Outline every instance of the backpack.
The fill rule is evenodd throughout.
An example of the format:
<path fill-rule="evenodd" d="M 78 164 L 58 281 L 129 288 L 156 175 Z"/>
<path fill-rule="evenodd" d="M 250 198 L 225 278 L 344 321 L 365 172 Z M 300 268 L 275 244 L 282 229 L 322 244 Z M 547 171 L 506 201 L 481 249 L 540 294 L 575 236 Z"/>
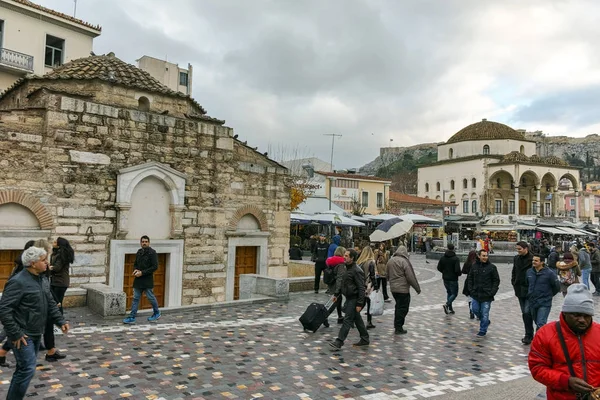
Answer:
<path fill-rule="evenodd" d="M 558 275 L 559 281 L 561 284 L 570 285 L 576 282 L 577 281 L 576 276 L 572 269 L 567 269 L 569 270 L 563 270 L 559 271 Z"/>
<path fill-rule="evenodd" d="M 336 279 L 336 275 L 333 267 L 326 267 L 323 272 L 323 282 L 328 285 L 332 285 L 335 281 Z"/>

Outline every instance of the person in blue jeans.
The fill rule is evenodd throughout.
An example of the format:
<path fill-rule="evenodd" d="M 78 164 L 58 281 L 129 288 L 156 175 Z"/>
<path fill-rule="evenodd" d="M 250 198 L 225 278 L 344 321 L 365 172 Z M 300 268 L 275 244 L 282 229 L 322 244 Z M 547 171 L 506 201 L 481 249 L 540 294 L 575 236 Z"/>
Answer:
<path fill-rule="evenodd" d="M 147 297 L 153 308 L 153 314 L 146 319 L 151 322 L 158 320 L 161 316 L 159 309 L 157 300 L 153 292 L 154 283 L 153 282 L 153 274 L 158 268 L 158 257 L 156 251 L 150 247 L 150 238 L 145 235 L 140 238 L 141 247 L 136 254 L 136 258 L 134 262 L 134 269 L 133 273 L 134 277 L 133 287 L 134 293 L 131 311 L 129 316 L 122 321 L 126 324 L 131 324 L 135 323 L 137 313 L 140 300 L 143 292 L 145 292 Z"/>
<path fill-rule="evenodd" d="M 489 262 L 488 253 L 484 250 L 478 250 L 478 258 L 471 268 L 467 280 L 469 290 L 472 300 L 472 312 L 480 319 L 480 327 L 477 336 L 482 337 L 486 336 L 490 321 L 489 317 L 491 305 L 499 288 L 500 280 L 497 267 Z"/>
<path fill-rule="evenodd" d="M 59 309 L 51 294 L 49 282 L 42 277 L 48 267 L 48 255 L 45 249 L 33 246 L 25 250 L 21 256 L 24 269 L 13 277 L 7 282 L 0 300 L 0 319 L 11 342 L 13 351 L 16 361 L 16 368 L 11 380 L 6 399 L 11 400 L 19 400 L 24 398 L 31 380 L 35 374 L 37 357 L 41 339 L 48 319 L 60 326 L 63 333 L 68 333 L 69 327 Z"/>
<path fill-rule="evenodd" d="M 443 307 L 445 314 L 455 314 L 453 307 L 453 301 L 457 298 L 459 289 L 458 284 L 458 279 L 461 274 L 461 270 L 460 261 L 454 250 L 454 244 L 448 242 L 447 250 L 443 256 L 440 259 L 437 266 L 437 270 L 442 273 L 443 280 L 447 295 L 447 300 Z"/>
<path fill-rule="evenodd" d="M 546 324 L 552 305 L 552 299 L 560 290 L 560 285 L 557 274 L 550 269 L 546 267 L 540 255 L 533 255 L 532 262 L 532 268 L 527 271 L 527 278 L 528 288 L 527 297 L 532 318 L 536 326 L 536 331 Z"/>
<path fill-rule="evenodd" d="M 577 244 L 578 256 L 578 264 L 581 270 L 582 274 L 582 279 L 587 288 L 590 289 L 589 281 L 592 271 L 592 267 L 590 254 L 586 247 L 582 244 Z"/>

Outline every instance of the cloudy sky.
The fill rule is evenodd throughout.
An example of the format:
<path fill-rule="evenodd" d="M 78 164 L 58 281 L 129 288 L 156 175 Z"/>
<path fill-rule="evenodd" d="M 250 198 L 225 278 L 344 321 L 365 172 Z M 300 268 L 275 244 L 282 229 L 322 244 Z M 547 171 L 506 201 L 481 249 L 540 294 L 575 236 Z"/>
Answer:
<path fill-rule="evenodd" d="M 600 132 L 600 54 L 598 47 L 600 2 L 592 0 L 507 0 L 499 1 L 465 0 L 77 0 L 77 17 L 104 27 L 93 48 L 98 55 L 111 51 L 131 64 L 143 54 L 194 67 L 193 94 L 212 116 L 225 119 L 241 138 L 273 157 L 315 156 L 329 161 L 332 139 L 324 134 L 342 134 L 335 146 L 335 168 L 359 167 L 373 160 L 384 146 L 406 146 L 424 142 L 443 141 L 465 126 L 485 118 L 528 130 L 541 130 L 550 135 L 582 136 Z M 34 0 L 40 4 L 73 15 L 73 0 Z"/>

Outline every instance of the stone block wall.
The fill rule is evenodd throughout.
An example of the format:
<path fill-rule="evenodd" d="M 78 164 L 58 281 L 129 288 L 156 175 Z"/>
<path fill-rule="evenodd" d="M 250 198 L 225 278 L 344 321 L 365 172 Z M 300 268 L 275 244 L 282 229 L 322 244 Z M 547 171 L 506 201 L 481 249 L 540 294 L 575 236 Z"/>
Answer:
<path fill-rule="evenodd" d="M 120 169 L 154 161 L 164 164 L 187 175 L 182 223 L 183 232 L 173 239 L 184 239 L 183 304 L 219 302 L 225 300 L 225 286 L 228 240 L 225 234 L 231 219 L 239 208 L 249 204 L 256 206 L 265 216 L 269 233 L 269 272 L 280 275 L 286 267 L 289 238 L 289 191 L 286 187 L 287 171 L 261 154 L 233 138 L 233 130 L 215 120 L 179 117 L 191 106 L 181 99 L 146 93 L 154 106 L 150 110 L 165 109 L 168 113 L 143 112 L 133 108 L 138 102 L 131 99 L 140 91 L 93 81 L 88 82 L 57 81 L 29 96 L 33 89 L 26 84 L 0 100 L 0 149 L 4 155 L 0 163 L 0 189 L 19 189 L 37 198 L 53 216 L 54 236 L 62 236 L 70 240 L 76 252 L 71 278 L 72 287 L 89 283 L 108 283 L 110 239 L 117 239 L 118 210 L 115 204 L 117 175 Z M 68 95 L 63 92 L 78 92 L 82 96 Z"/>

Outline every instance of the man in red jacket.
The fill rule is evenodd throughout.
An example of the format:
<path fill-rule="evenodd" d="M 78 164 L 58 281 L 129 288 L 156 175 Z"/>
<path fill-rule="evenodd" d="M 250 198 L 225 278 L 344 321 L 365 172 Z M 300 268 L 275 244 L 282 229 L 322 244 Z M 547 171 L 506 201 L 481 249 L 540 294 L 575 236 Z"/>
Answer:
<path fill-rule="evenodd" d="M 533 378 L 547 387 L 547 400 L 562 400 L 579 399 L 578 394 L 588 394 L 596 390 L 600 393 L 600 324 L 593 322 L 594 304 L 591 293 L 584 284 L 572 284 L 569 288 L 563 304 L 560 321 L 547 324 L 540 328 L 535 335 L 529 355 L 529 367 Z"/>

